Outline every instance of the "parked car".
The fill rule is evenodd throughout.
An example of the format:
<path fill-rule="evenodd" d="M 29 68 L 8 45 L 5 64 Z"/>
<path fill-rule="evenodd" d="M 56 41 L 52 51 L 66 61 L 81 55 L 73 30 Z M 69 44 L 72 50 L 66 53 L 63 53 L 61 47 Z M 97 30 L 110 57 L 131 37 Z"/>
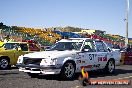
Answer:
<path fill-rule="evenodd" d="M 12 65 L 16 65 L 18 57 L 21 55 L 22 55 L 36 51 L 40 51 L 40 50 L 39 46 L 38 48 L 36 44 L 24 42 L 6 42 L 8 43 L 4 43 L 0 48 L 0 69 L 6 69 L 10 67 Z"/>
<path fill-rule="evenodd" d="M 40 74 L 48 75 L 46 74 L 60 74 L 60 77 L 64 79 L 72 79 L 74 76 L 76 72 L 81 72 L 81 68 L 84 67 L 86 71 L 96 70 L 100 69 L 104 69 L 105 71 L 109 73 L 113 73 L 115 70 L 115 65 L 119 64 L 120 62 L 119 58 L 117 58 L 113 52 L 113 51 L 108 50 L 108 47 L 104 43 L 103 41 L 86 38 L 71 38 L 69 39 L 63 39 L 54 44 L 48 51 L 39 52 L 31 53 L 19 56 L 17 63 L 18 68 L 19 66 L 19 71 L 21 71 L 25 72 L 32 77 L 33 77 Z"/>
<path fill-rule="evenodd" d="M 0 41 L 0 47 L 5 43 Z"/>

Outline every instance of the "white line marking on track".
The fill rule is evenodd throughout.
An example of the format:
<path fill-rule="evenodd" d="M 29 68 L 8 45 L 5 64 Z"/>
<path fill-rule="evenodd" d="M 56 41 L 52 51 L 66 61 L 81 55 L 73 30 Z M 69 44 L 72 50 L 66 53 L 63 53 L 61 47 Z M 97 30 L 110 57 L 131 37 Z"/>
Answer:
<path fill-rule="evenodd" d="M 73 88 L 82 88 L 80 86 L 76 86 L 74 87 L 70 87 Z"/>
<path fill-rule="evenodd" d="M 132 78 L 132 76 L 126 76 L 128 77 L 124 77 L 115 79 L 113 80 L 122 79 L 127 79 Z"/>

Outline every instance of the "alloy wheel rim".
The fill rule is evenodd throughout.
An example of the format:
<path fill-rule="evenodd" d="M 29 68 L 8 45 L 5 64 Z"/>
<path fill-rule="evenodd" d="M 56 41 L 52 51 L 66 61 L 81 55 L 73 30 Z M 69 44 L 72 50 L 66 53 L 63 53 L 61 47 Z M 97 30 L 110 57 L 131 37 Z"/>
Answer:
<path fill-rule="evenodd" d="M 67 63 L 67 65 L 65 67 L 65 73 L 66 77 L 70 78 L 71 77 L 73 76 L 75 68 L 74 70 L 74 67 L 72 63 Z"/>
<path fill-rule="evenodd" d="M 8 61 L 6 59 L 2 59 L 0 62 L 1 69 L 2 68 L 6 68 L 8 65 Z"/>
<path fill-rule="evenodd" d="M 109 68 L 109 72 L 113 72 L 114 68 L 114 64 L 113 61 L 110 61 L 108 66 Z"/>

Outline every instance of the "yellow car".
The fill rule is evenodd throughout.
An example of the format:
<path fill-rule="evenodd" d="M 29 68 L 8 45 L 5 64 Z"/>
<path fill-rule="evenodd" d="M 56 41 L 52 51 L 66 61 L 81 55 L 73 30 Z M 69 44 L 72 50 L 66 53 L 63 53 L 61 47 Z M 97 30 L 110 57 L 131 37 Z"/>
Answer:
<path fill-rule="evenodd" d="M 33 43 L 21 42 L 6 42 L 8 43 L 4 43 L 0 48 L 0 69 L 6 69 L 10 67 L 12 65 L 16 65 L 18 57 L 21 55 L 25 55 L 23 54 L 34 52 L 42 50 L 37 46 L 37 45 Z"/>
<path fill-rule="evenodd" d="M 5 42 L 1 42 L 0 40 L 0 45 L 1 47 L 4 43 Z"/>

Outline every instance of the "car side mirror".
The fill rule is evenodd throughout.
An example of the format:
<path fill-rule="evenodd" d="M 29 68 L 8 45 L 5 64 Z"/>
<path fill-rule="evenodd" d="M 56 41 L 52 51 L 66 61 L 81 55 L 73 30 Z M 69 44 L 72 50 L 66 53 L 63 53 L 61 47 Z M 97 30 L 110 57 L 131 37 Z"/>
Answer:
<path fill-rule="evenodd" d="M 113 51 L 109 48 L 106 49 L 110 52 Z"/>

